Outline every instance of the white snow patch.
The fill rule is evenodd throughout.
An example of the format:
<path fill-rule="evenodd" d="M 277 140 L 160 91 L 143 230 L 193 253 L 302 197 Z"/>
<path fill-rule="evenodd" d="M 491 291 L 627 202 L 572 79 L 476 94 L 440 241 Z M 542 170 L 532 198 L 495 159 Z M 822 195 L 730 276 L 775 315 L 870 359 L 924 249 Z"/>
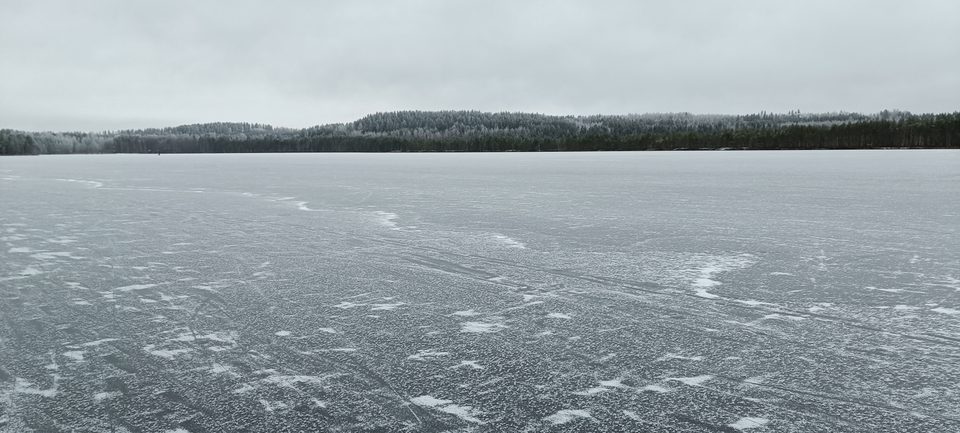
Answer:
<path fill-rule="evenodd" d="M 693 361 L 701 361 L 705 358 L 702 356 L 684 356 L 672 353 L 668 353 L 663 356 L 657 359 L 658 362 L 663 361 L 674 359 Z"/>
<path fill-rule="evenodd" d="M 119 291 L 126 292 L 137 290 L 141 290 L 150 288 L 158 286 L 156 284 L 139 284 L 135 285 L 131 285 L 127 286 L 119 287 L 113 290 Z"/>
<path fill-rule="evenodd" d="M 465 322 L 461 324 L 462 326 L 461 333 L 493 333 L 498 332 L 507 327 L 501 324 L 494 323 L 472 322 Z"/>
<path fill-rule="evenodd" d="M 440 399 L 429 395 L 425 395 L 413 398 L 409 401 L 417 405 L 431 408 L 457 416 L 462 419 L 470 422 L 482 424 L 483 422 L 476 417 L 484 413 L 474 409 L 470 406 L 462 406 L 454 404 L 451 400 Z"/>
<path fill-rule="evenodd" d="M 473 361 L 463 360 L 457 365 L 450 367 L 450 369 L 456 369 L 464 367 L 469 367 L 473 369 L 484 369 L 486 368 L 478 364 L 478 361 Z"/>
<path fill-rule="evenodd" d="M 738 421 L 728 425 L 731 427 L 738 430 L 742 430 L 761 427 L 768 423 L 770 421 L 766 418 L 752 417 L 741 417 Z"/>
<path fill-rule="evenodd" d="M 174 359 L 178 355 L 190 352 L 194 349 L 186 349 L 164 350 L 154 350 L 156 345 L 148 345 L 143 348 L 143 350 L 153 355 L 162 357 L 168 359 Z"/>
<path fill-rule="evenodd" d="M 338 332 L 333 328 L 319 328 L 318 331 L 332 334 L 336 334 Z"/>
<path fill-rule="evenodd" d="M 73 359 L 76 361 L 83 361 L 84 359 L 84 351 L 70 351 L 63 353 L 63 356 Z"/>
<path fill-rule="evenodd" d="M 672 391 L 672 389 L 656 385 L 648 385 L 640 389 L 640 391 L 649 391 L 661 393 L 666 393 Z"/>
<path fill-rule="evenodd" d="M 88 306 L 93 305 L 89 302 L 84 300 L 77 300 L 73 302 L 76 305 L 83 305 Z"/>
<path fill-rule="evenodd" d="M 372 310 L 370 311 L 387 310 L 393 310 L 405 304 L 401 302 L 400 303 L 388 304 L 370 304 L 374 307 L 370 309 Z"/>
<path fill-rule="evenodd" d="M 20 272 L 20 275 L 25 276 L 29 276 L 42 274 L 43 272 L 33 268 L 29 267 Z"/>
<path fill-rule="evenodd" d="M 379 223 L 385 226 L 389 227 L 394 230 L 399 230 L 397 224 L 394 220 L 398 218 L 397 214 L 393 213 L 378 211 L 373 214 L 377 215 Z"/>
<path fill-rule="evenodd" d="M 336 308 L 347 309 L 353 308 L 365 305 L 366 304 L 357 304 L 345 301 L 344 301 L 339 304 L 332 306 Z"/>
<path fill-rule="evenodd" d="M 567 423 L 577 418 L 592 418 L 589 412 L 584 410 L 575 410 L 565 409 L 559 411 L 554 414 L 544 418 L 544 420 L 556 425 Z"/>
<path fill-rule="evenodd" d="M 288 331 L 282 330 L 274 333 L 277 336 L 283 337 L 290 336 L 292 332 Z"/>
<path fill-rule="evenodd" d="M 53 376 L 54 382 L 52 387 L 48 389 L 42 390 L 37 387 L 32 387 L 33 383 L 21 378 L 16 378 L 14 388 L 14 392 L 18 393 L 36 395 L 49 398 L 55 397 L 57 394 L 57 383 L 59 376 L 55 374 Z"/>
<path fill-rule="evenodd" d="M 635 413 L 637 412 L 626 410 L 621 411 L 629 418 L 630 418 L 636 421 L 641 421 L 641 419 L 638 414 Z"/>
<path fill-rule="evenodd" d="M 22 247 L 13 247 L 15 248 L 10 248 L 7 253 L 28 253 L 35 252 L 35 250 L 31 250 L 30 248 Z"/>
<path fill-rule="evenodd" d="M 412 360 L 427 361 L 429 357 L 431 359 L 443 356 L 448 356 L 451 354 L 448 352 L 437 351 L 432 349 L 425 350 L 419 350 L 417 354 L 411 355 L 406 358 Z"/>
<path fill-rule="evenodd" d="M 956 315 L 960 314 L 960 310 L 952 309 L 953 308 L 937 307 L 939 308 L 934 308 L 930 311 L 938 312 L 939 313 L 952 315 Z"/>
<path fill-rule="evenodd" d="M 560 313 L 550 313 L 546 316 L 549 318 L 562 319 L 572 319 L 572 317 L 566 314 Z"/>
<path fill-rule="evenodd" d="M 703 298 L 712 299 L 719 298 L 719 296 L 710 293 L 705 289 L 700 288 L 702 289 L 696 289 L 695 295 Z"/>
<path fill-rule="evenodd" d="M 692 386 L 699 386 L 704 383 L 714 378 L 714 376 L 710 375 L 700 375 L 700 376 L 681 378 L 668 378 L 665 380 L 674 381 L 678 381 L 687 385 Z"/>
<path fill-rule="evenodd" d="M 506 236 L 500 235 L 495 235 L 494 237 L 509 248 L 527 249 L 524 244 Z"/>
<path fill-rule="evenodd" d="M 894 310 L 915 310 L 920 308 L 918 307 L 917 307 L 905 305 L 900 304 L 893 307 Z"/>
<path fill-rule="evenodd" d="M 104 392 L 98 393 L 93 396 L 95 401 L 99 402 L 105 400 L 121 396 L 123 394 L 120 392 L 113 391 L 115 392 Z"/>
<path fill-rule="evenodd" d="M 320 210 L 310 208 L 305 205 L 309 202 L 301 201 L 297 201 L 299 202 L 293 202 L 293 204 L 295 204 L 299 210 L 304 211 L 308 211 L 315 212 Z"/>
<path fill-rule="evenodd" d="M 474 311 L 475 310 L 469 309 L 471 310 L 456 311 L 458 312 L 451 313 L 451 315 L 460 316 L 464 316 L 466 317 L 479 315 L 481 314 Z"/>

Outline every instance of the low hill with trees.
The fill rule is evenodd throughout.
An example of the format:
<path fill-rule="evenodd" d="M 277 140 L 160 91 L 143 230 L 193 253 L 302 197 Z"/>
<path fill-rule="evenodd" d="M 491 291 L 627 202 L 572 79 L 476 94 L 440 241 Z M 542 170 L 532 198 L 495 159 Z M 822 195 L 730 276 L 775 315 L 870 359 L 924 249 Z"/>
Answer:
<path fill-rule="evenodd" d="M 556 116 L 532 113 L 461 111 L 399 111 L 371 114 L 351 123 L 322 125 L 303 129 L 284 128 L 261 124 L 239 123 L 210 123 L 161 128 L 98 132 L 31 132 L 0 130 L 0 154 L 117 153 L 226 153 L 249 152 L 325 152 L 556 151 L 720 149 L 850 149 L 875 148 L 960 148 L 960 112 L 918 115 L 899 111 L 886 111 L 869 115 L 854 113 L 763 113 L 747 115 L 698 115 L 687 113 L 575 116 Z"/>

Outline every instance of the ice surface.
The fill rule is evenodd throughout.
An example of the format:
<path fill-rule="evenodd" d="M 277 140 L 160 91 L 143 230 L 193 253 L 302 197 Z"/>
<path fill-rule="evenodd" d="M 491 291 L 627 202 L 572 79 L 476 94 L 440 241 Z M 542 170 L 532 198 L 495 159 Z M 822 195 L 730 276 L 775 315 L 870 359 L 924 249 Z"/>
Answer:
<path fill-rule="evenodd" d="M 131 285 L 126 286 L 118 287 L 114 289 L 115 291 L 126 292 L 148 289 L 157 286 L 157 284 L 137 284 Z"/>
<path fill-rule="evenodd" d="M 699 386 L 715 377 L 711 375 L 698 375 L 700 376 L 688 377 L 674 377 L 668 378 L 665 380 L 673 381 L 677 381 L 690 386 Z"/>
<path fill-rule="evenodd" d="M 741 417 L 739 420 L 729 425 L 731 427 L 738 430 L 743 430 L 762 427 L 767 424 L 769 420 L 765 418 L 753 417 Z"/>
<path fill-rule="evenodd" d="M 410 401 L 418 405 L 431 408 L 454 415 L 466 421 L 483 424 L 483 422 L 477 417 L 483 414 L 483 413 L 474 409 L 470 406 L 463 406 L 455 404 L 450 400 L 439 399 L 429 395 L 426 395 L 413 398 Z"/>
<path fill-rule="evenodd" d="M 585 410 L 564 409 L 559 411 L 554 414 L 544 418 L 545 421 L 555 425 L 564 424 L 579 418 L 592 418 L 589 412 Z"/>
<path fill-rule="evenodd" d="M 252 427 L 265 431 L 675 431 L 748 429 L 769 418 L 757 431 L 847 431 L 852 418 L 861 431 L 960 431 L 960 397 L 950 385 L 957 374 L 960 296 L 960 237 L 955 236 L 960 190 L 955 174 L 960 151 L 922 152 L 620 152 L 481 154 L 364 154 L 107 156 L 4 158 L 0 189 L 0 431 L 234 431 Z M 76 182 L 50 182 L 55 179 L 94 179 L 105 187 Z"/>
<path fill-rule="evenodd" d="M 461 333 L 496 333 L 507 327 L 501 324 L 495 323 L 473 322 L 465 322 L 461 324 Z"/>

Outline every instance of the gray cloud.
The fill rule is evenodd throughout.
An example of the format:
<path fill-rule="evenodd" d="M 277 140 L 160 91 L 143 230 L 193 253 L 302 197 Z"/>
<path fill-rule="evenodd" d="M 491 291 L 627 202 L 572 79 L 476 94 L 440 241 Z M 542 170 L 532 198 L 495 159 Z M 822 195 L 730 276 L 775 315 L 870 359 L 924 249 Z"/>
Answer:
<path fill-rule="evenodd" d="M 214 121 L 250 121 L 297 127 L 351 120 L 375 111 L 461 109 L 544 112 L 554 114 L 617 114 L 649 112 L 745 113 L 765 111 L 877 111 L 891 107 L 918 112 L 956 111 L 960 100 L 960 3 L 953 1 L 838 1 L 776 2 L 763 1 L 577 2 L 358 1 L 344 2 L 142 1 L 56 2 L 7 0 L 0 5 L 0 127 L 33 130 L 103 130 Z"/>

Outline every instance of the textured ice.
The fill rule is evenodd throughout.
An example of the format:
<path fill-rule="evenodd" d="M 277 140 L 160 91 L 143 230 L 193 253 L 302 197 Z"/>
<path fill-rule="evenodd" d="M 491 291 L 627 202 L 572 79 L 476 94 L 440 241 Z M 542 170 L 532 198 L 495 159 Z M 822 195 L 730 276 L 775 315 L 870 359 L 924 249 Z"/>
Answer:
<path fill-rule="evenodd" d="M 501 235 L 495 235 L 495 239 L 496 239 L 509 248 L 525 249 L 527 247 L 522 243 L 517 241 L 509 237 Z"/>
<path fill-rule="evenodd" d="M 454 415 L 464 420 L 474 423 L 483 423 L 477 416 L 484 414 L 474 409 L 470 406 L 463 406 L 455 404 L 450 400 L 439 399 L 429 395 L 425 395 L 413 398 L 409 401 L 417 405 L 431 408 Z"/>
<path fill-rule="evenodd" d="M 157 286 L 157 284 L 136 284 L 134 285 L 130 285 L 126 286 L 118 287 L 114 289 L 115 291 L 128 292 L 132 291 L 148 289 Z"/>
<path fill-rule="evenodd" d="M 470 317 L 468 316 L 473 316 L 480 315 L 480 313 L 478 313 L 471 309 L 472 310 L 468 310 L 458 311 L 450 314 L 452 315 Z"/>
<path fill-rule="evenodd" d="M 563 409 L 543 419 L 555 425 L 564 424 L 578 418 L 592 418 L 589 412 L 585 410 L 581 410 Z"/>
<path fill-rule="evenodd" d="M 698 375 L 700 376 L 688 377 L 675 377 L 667 378 L 667 380 L 680 382 L 686 385 L 693 386 L 699 386 L 715 377 L 711 375 Z"/>
<path fill-rule="evenodd" d="M 501 324 L 495 323 L 473 322 L 465 322 L 460 325 L 462 326 L 461 331 L 463 333 L 496 333 L 507 327 Z"/>
<path fill-rule="evenodd" d="M 742 430 L 762 427 L 767 424 L 769 420 L 765 418 L 753 417 L 741 417 L 739 420 L 729 425 L 731 427 L 738 430 Z"/>

